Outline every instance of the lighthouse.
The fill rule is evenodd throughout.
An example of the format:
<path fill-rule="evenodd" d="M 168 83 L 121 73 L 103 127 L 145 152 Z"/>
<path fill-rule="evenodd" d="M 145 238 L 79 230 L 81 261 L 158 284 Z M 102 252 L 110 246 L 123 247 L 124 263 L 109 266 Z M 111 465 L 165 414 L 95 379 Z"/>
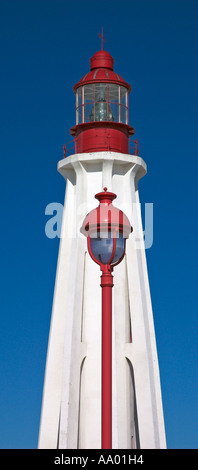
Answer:
<path fill-rule="evenodd" d="M 112 393 L 111 399 L 112 449 L 166 449 L 166 443 L 160 380 L 155 333 L 146 259 L 138 187 L 138 182 L 147 172 L 146 164 L 139 154 L 136 139 L 134 151 L 130 152 L 130 140 L 136 131 L 129 124 L 129 98 L 131 87 L 114 68 L 114 58 L 103 47 L 103 37 L 102 46 L 90 59 L 90 70 L 74 85 L 76 122 L 70 130 L 74 144 L 73 153 L 68 156 L 64 147 L 64 158 L 58 164 L 58 170 L 66 182 L 66 187 L 62 225 L 46 364 L 38 447 L 42 449 L 101 449 L 101 436 L 102 432 L 101 413 L 102 387 L 101 383 L 102 369 L 102 303 L 100 279 L 98 267 L 91 258 L 82 228 L 86 232 L 86 226 L 83 222 L 96 205 L 95 195 L 100 199 L 116 197 L 115 205 L 134 229 L 128 238 L 121 262 L 116 267 L 113 274 L 112 305 L 111 347 Z"/>

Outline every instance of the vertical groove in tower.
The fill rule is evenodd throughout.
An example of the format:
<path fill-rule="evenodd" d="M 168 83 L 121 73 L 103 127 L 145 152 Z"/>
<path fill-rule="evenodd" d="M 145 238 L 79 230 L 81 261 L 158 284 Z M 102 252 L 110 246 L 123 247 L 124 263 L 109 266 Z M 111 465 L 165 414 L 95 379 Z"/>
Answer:
<path fill-rule="evenodd" d="M 101 449 L 101 299 L 100 274 L 97 266 L 88 255 L 85 237 L 79 231 L 86 213 L 94 206 L 94 195 L 105 187 L 117 194 L 117 207 L 124 211 L 134 228 L 134 232 L 127 241 L 125 258 L 114 272 L 112 335 L 112 371 L 113 394 L 112 399 L 113 449 L 145 448 L 165 448 L 166 444 L 157 353 L 142 226 L 138 189 L 138 182 L 146 173 L 146 164 L 137 153 L 137 145 L 133 155 L 129 154 L 129 138 L 136 132 L 129 124 L 129 95 L 131 88 L 113 68 L 113 59 L 108 52 L 102 50 L 95 53 L 91 60 L 90 70 L 73 88 L 76 98 L 76 124 L 70 131 L 75 140 L 75 153 L 59 162 L 58 169 L 67 182 L 51 322 L 45 376 L 38 448 L 81 449 Z"/>

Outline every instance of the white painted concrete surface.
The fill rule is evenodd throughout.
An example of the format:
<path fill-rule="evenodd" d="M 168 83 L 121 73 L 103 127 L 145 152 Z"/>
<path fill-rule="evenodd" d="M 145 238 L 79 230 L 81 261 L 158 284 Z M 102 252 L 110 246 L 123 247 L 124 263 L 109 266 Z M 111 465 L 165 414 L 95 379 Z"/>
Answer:
<path fill-rule="evenodd" d="M 91 259 L 87 253 L 86 238 L 79 232 L 85 215 L 99 204 L 93 196 L 105 187 L 117 194 L 114 205 L 126 213 L 134 229 L 127 243 L 125 260 L 114 269 L 113 308 L 113 433 L 113 449 L 143 448 L 157 449 L 166 447 L 160 380 L 151 302 L 144 245 L 138 190 L 138 180 L 146 174 L 146 164 L 140 157 L 110 152 L 99 152 L 88 154 L 75 154 L 59 162 L 58 169 L 67 182 L 62 228 L 50 331 L 45 377 L 38 448 L 83 449 L 101 449 L 101 302 L 100 269 Z"/>

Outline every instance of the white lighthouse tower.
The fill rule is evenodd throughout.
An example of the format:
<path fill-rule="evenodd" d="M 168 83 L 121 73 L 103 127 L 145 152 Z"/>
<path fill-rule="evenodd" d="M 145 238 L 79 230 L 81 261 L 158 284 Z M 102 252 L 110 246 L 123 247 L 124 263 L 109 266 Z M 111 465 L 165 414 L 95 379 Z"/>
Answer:
<path fill-rule="evenodd" d="M 86 239 L 80 231 L 83 220 L 87 213 L 95 207 L 94 195 L 105 187 L 117 195 L 116 206 L 124 211 L 133 227 L 133 231 L 126 243 L 126 251 L 123 261 L 115 268 L 112 309 L 112 449 L 161 449 L 166 447 L 160 380 L 151 301 L 144 244 L 138 189 L 138 182 L 146 173 L 146 164 L 136 152 L 129 154 L 129 139 L 135 132 L 128 122 L 130 85 L 115 71 L 112 56 L 102 48 L 91 58 L 89 71 L 73 88 L 76 98 L 76 125 L 70 130 L 75 142 L 75 153 L 58 162 L 58 170 L 66 180 L 66 191 L 52 313 L 45 376 L 39 438 L 39 449 L 101 449 L 101 293 L 99 268 L 88 255 Z"/>

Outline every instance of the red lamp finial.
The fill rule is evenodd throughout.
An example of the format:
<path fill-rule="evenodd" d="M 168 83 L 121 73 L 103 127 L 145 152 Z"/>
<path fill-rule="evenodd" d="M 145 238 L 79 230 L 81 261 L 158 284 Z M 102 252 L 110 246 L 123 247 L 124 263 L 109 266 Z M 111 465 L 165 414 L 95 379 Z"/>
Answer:
<path fill-rule="evenodd" d="M 101 50 L 103 50 L 103 41 L 106 42 L 106 39 L 104 39 L 103 32 L 103 26 L 102 28 L 102 33 L 100 34 L 99 32 L 99 36 L 101 39 Z"/>

